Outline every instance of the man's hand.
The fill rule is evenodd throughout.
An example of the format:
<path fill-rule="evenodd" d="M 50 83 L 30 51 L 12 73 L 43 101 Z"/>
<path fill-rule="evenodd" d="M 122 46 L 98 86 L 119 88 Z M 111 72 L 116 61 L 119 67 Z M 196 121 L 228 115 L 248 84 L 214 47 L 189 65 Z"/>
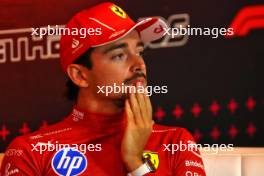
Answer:
<path fill-rule="evenodd" d="M 153 123 L 152 118 L 152 108 L 151 103 L 149 97 L 142 93 L 131 93 L 128 100 L 126 100 L 125 104 L 125 108 L 127 119 L 127 125 L 124 134 L 121 146 L 121 155 L 124 162 L 126 166 L 128 171 L 130 172 L 136 169 L 143 164 L 142 157 L 143 151 L 146 144 L 151 134 L 152 130 Z M 137 86 L 141 86 L 139 83 Z"/>

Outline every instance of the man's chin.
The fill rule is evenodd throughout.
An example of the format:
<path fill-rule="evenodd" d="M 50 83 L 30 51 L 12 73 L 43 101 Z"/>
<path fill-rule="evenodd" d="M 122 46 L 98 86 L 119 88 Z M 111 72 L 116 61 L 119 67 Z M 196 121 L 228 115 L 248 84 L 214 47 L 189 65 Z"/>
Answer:
<path fill-rule="evenodd" d="M 117 94 L 105 96 L 106 98 L 114 100 L 119 100 L 122 101 L 120 100 L 125 101 L 128 97 L 129 99 L 129 93 L 124 93 L 120 94 Z"/>
<path fill-rule="evenodd" d="M 121 95 L 121 96 L 117 98 L 116 96 L 114 99 L 114 100 L 117 106 L 121 108 L 125 108 L 125 100 L 129 97 L 128 94 L 125 94 Z"/>

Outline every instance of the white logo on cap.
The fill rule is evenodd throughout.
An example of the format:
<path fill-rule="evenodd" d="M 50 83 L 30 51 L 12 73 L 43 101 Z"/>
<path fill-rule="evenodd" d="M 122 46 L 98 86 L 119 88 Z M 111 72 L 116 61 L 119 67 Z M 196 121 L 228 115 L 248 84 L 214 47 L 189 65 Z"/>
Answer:
<path fill-rule="evenodd" d="M 72 48 L 74 48 L 78 47 L 79 43 L 80 43 L 79 40 L 73 38 L 72 43 Z"/>

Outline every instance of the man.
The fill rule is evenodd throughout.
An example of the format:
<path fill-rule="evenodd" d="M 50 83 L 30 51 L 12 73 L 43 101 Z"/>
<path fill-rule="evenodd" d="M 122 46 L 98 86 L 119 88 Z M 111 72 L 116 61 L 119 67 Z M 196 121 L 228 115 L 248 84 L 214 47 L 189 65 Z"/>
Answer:
<path fill-rule="evenodd" d="M 193 137 L 184 128 L 171 128 L 155 124 L 152 119 L 152 109 L 149 97 L 146 93 L 137 91 L 141 87 L 147 87 L 146 75 L 146 67 L 142 55 L 144 48 L 144 43 L 158 39 L 162 37 L 166 24 L 158 18 L 149 18 L 137 23 L 133 22 L 121 8 L 111 3 L 107 2 L 83 11 L 74 16 L 65 27 L 72 30 L 86 28 L 90 35 L 86 37 L 77 34 L 63 35 L 61 39 L 61 63 L 63 69 L 70 79 L 69 85 L 75 87 L 76 93 L 76 104 L 68 117 L 61 122 L 25 136 L 19 137 L 11 143 L 6 153 L 1 171 L 2 175 L 43 175 L 47 176 L 60 175 L 122 176 L 127 175 L 139 176 L 146 175 L 167 176 L 171 175 L 178 176 L 205 176 L 204 167 L 198 150 L 193 149 L 180 151 L 179 145 L 193 144 Z M 110 92 L 106 95 L 104 87 L 115 85 L 136 87 L 135 91 L 131 91 L 127 93 L 119 92 Z M 64 143 L 66 148 L 60 147 Z"/>

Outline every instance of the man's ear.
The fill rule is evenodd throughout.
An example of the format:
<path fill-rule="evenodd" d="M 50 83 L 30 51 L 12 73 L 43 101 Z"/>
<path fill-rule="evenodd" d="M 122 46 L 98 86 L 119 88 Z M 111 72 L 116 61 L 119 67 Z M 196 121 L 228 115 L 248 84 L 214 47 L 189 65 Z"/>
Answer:
<path fill-rule="evenodd" d="M 73 82 L 74 83 L 78 86 L 81 87 L 88 87 L 89 85 L 89 77 L 88 73 L 89 75 L 87 68 L 86 68 L 83 66 L 76 64 L 70 64 L 67 68 L 67 73 L 69 77 Z"/>

